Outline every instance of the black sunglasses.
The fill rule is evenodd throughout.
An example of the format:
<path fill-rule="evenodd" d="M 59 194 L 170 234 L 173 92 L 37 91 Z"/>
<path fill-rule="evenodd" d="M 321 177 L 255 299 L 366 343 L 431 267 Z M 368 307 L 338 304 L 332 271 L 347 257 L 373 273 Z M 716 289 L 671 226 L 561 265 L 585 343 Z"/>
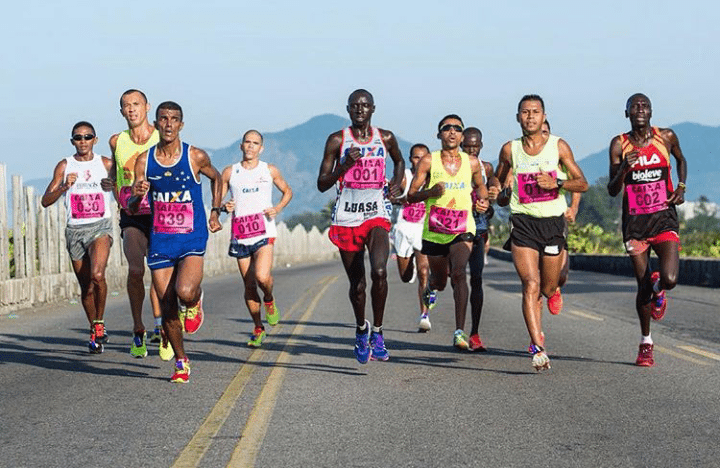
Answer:
<path fill-rule="evenodd" d="M 83 140 L 87 141 L 91 140 L 95 138 L 95 135 L 90 134 L 86 134 L 82 135 L 80 134 L 76 134 L 72 136 L 72 140 L 76 141 L 80 141 Z"/>
<path fill-rule="evenodd" d="M 463 128 L 459 125 L 449 124 L 445 124 L 447 125 L 443 125 L 440 129 L 441 132 L 447 132 L 453 129 L 457 132 L 463 132 Z"/>

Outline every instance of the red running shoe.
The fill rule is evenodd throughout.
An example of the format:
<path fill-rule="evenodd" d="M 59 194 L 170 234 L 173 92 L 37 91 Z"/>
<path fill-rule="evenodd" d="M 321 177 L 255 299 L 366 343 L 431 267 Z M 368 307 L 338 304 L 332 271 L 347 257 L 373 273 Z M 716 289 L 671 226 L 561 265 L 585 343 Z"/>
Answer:
<path fill-rule="evenodd" d="M 204 293 L 201 293 L 200 299 L 196 305 L 192 307 L 188 307 L 185 309 L 184 320 L 184 327 L 185 331 L 189 334 L 193 334 L 197 332 L 203 324 L 204 318 L 204 314 L 202 306 L 203 297 Z"/>
<path fill-rule="evenodd" d="M 171 382 L 176 383 L 186 383 L 189 381 L 190 367 L 188 358 L 187 357 L 176 361 L 174 368 L 174 373 L 171 378 Z"/>
<path fill-rule="evenodd" d="M 547 305 L 549 310 L 552 315 L 557 315 L 561 312 L 563 305 L 563 300 L 559 286 L 556 291 L 552 296 L 547 299 Z"/>
<path fill-rule="evenodd" d="M 484 345 L 478 334 L 474 334 L 470 336 L 469 341 L 469 349 L 471 352 L 478 351 L 483 352 L 487 351 L 487 349 Z"/>
<path fill-rule="evenodd" d="M 652 306 L 651 315 L 652 319 L 660 321 L 664 316 L 667 306 L 667 302 L 665 292 L 663 289 L 659 293 L 655 293 L 653 289 Z M 660 282 L 660 275 L 659 270 L 651 273 L 651 283 L 654 285 Z"/>
<path fill-rule="evenodd" d="M 636 366 L 649 367 L 654 366 L 653 351 L 654 344 L 640 344 L 639 349 L 638 355 L 636 361 Z"/>

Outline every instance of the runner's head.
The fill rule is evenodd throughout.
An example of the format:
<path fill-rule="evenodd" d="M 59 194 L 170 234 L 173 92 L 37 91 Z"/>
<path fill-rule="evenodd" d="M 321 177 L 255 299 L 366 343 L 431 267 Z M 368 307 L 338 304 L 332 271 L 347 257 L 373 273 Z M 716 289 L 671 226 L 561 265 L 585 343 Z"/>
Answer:
<path fill-rule="evenodd" d="M 155 125 L 160 134 L 160 137 L 166 144 L 179 138 L 179 134 L 184 125 L 182 108 L 177 103 L 170 101 L 165 101 L 158 106 L 156 110 L 156 116 Z"/>
<path fill-rule="evenodd" d="M 134 89 L 129 89 L 122 94 L 120 100 L 120 107 L 121 113 L 126 120 L 129 128 L 135 128 L 144 124 L 147 122 L 147 115 L 150 109 L 146 96 L 142 91 Z"/>
<path fill-rule="evenodd" d="M 429 154 L 429 148 L 425 144 L 419 143 L 413 145 L 410 149 L 409 155 L 408 159 L 411 164 L 411 169 L 413 173 L 414 173 L 417 166 L 421 159 L 427 154 Z"/>
<path fill-rule="evenodd" d="M 472 156 L 479 157 L 479 154 L 483 147 L 482 138 L 482 133 L 478 128 L 474 127 L 467 127 L 463 132 L 463 137 L 461 145 L 462 150 Z"/>
<path fill-rule="evenodd" d="M 551 133 L 551 128 L 548 120 L 546 118 L 542 125 L 541 129 L 541 133 L 546 137 L 550 135 Z"/>
<path fill-rule="evenodd" d="M 652 116 L 652 108 L 650 100 L 647 96 L 641 93 L 636 93 L 627 100 L 626 105 L 625 116 L 630 119 L 631 124 L 633 127 L 649 125 L 650 120 Z"/>
<path fill-rule="evenodd" d="M 352 124 L 356 126 L 369 123 L 375 110 L 374 100 L 372 94 L 366 90 L 362 89 L 358 89 L 351 93 L 348 99 L 348 103 L 346 109 L 350 117 Z"/>
<path fill-rule="evenodd" d="M 524 135 L 540 133 L 542 124 L 546 119 L 545 109 L 543 99 L 538 95 L 534 94 L 530 94 L 522 97 L 518 105 L 518 112 L 516 118 L 521 127 Z"/>
<path fill-rule="evenodd" d="M 457 114 L 449 114 L 441 119 L 438 125 L 438 137 L 441 141 L 443 149 L 454 149 L 458 148 L 462 140 L 462 133 L 464 129 L 464 125 L 462 120 Z"/>
<path fill-rule="evenodd" d="M 96 133 L 93 125 L 86 121 L 81 121 L 72 126 L 71 137 L 71 143 L 75 148 L 78 155 L 83 156 L 91 153 L 94 145 L 97 141 Z"/>
<path fill-rule="evenodd" d="M 258 159 L 264 148 L 262 134 L 256 130 L 248 130 L 243 136 L 241 147 L 243 154 L 243 160 L 251 160 Z"/>

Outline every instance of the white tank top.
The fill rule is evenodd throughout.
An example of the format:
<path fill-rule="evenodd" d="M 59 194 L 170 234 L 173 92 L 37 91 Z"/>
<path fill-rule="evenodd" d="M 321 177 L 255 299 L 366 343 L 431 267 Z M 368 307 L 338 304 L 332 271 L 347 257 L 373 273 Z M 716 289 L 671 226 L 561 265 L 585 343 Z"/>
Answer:
<path fill-rule="evenodd" d="M 332 225 L 355 227 L 370 219 L 383 218 L 390 220 L 392 211 L 392 206 L 386 194 L 386 163 L 387 149 L 384 144 L 379 130 L 373 126 L 371 139 L 366 143 L 360 143 L 353 136 L 350 127 L 343 129 L 343 141 L 340 151 L 341 156 L 339 163 L 344 162 L 346 151 L 353 147 L 359 147 L 363 156 L 337 181 L 337 197 L 332 216 Z"/>
<path fill-rule="evenodd" d="M 266 162 L 260 161 L 254 169 L 246 170 L 240 161 L 233 165 L 229 183 L 232 197 L 235 202 L 232 224 L 232 236 L 240 243 L 246 245 L 252 245 L 265 238 L 273 238 L 277 236 L 275 220 L 263 214 L 264 210 L 273 206 L 272 199 L 273 178 Z"/>
<path fill-rule="evenodd" d="M 410 204 L 406 202 L 402 205 L 398 214 L 396 225 L 397 226 L 402 229 L 406 227 L 406 225 L 418 226 L 421 231 L 425 215 L 426 205 L 424 201 L 420 202 L 412 203 Z M 405 173 L 406 185 L 402 197 L 406 197 L 408 193 L 413 177 L 412 171 L 409 169 L 405 169 Z"/>
<path fill-rule="evenodd" d="M 90 224 L 112 216 L 111 208 L 112 204 L 111 192 L 103 191 L 100 185 L 101 179 L 108 177 L 108 172 L 103 162 L 103 156 L 93 153 L 93 159 L 88 161 L 79 161 L 73 156 L 66 158 L 66 165 L 63 182 L 67 179 L 67 175 L 71 173 L 77 173 L 77 179 L 65 194 L 65 201 L 67 217 L 67 225 L 73 226 Z"/>

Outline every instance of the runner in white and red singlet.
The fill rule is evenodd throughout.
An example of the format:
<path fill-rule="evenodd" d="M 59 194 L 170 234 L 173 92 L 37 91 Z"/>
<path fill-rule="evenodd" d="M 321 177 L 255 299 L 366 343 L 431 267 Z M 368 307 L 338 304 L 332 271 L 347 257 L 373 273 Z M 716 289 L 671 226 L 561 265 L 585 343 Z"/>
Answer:
<path fill-rule="evenodd" d="M 349 95 L 347 108 L 351 121 L 351 126 L 330 135 L 327 140 L 317 182 L 318 189 L 323 193 L 335 185 L 338 189 L 329 232 L 330 240 L 337 246 L 350 283 L 350 298 L 357 325 L 356 332 L 355 355 L 359 363 L 365 364 L 369 359 L 386 361 L 389 357 L 382 332 L 382 326 L 388 289 L 387 282 L 387 263 L 389 252 L 390 217 L 392 209 L 388 196 L 396 197 L 401 193 L 400 186 L 405 166 L 397 141 L 392 132 L 371 126 L 371 118 L 375 108 L 373 96 L 365 89 L 358 89 Z M 371 297 L 373 316 L 372 328 L 365 318 L 366 287 L 364 254 L 366 247 L 369 253 L 372 280 Z M 386 184 L 386 159 L 388 154 L 394 163 L 393 178 Z"/>
<path fill-rule="evenodd" d="M 623 241 L 632 262 L 638 286 L 635 307 L 639 316 L 642 336 L 635 365 L 649 367 L 654 364 L 653 349 L 654 345 L 650 332 L 650 319 L 660 320 L 664 315 L 667 305 L 665 291 L 675 288 L 679 271 L 679 223 L 675 206 L 684 202 L 687 167 L 677 136 L 671 129 L 660 128 L 651 126 L 652 107 L 648 97 L 638 93 L 630 97 L 626 104 L 625 115 L 630 121 L 632 131 L 617 136 L 611 141 L 609 153 L 610 165 L 610 179 L 607 190 L 612 197 L 623 192 L 622 217 Z M 659 259 L 660 271 L 650 271 L 650 249 L 654 250 Z M 670 154 L 676 159 L 679 183 L 673 186 Z"/>

